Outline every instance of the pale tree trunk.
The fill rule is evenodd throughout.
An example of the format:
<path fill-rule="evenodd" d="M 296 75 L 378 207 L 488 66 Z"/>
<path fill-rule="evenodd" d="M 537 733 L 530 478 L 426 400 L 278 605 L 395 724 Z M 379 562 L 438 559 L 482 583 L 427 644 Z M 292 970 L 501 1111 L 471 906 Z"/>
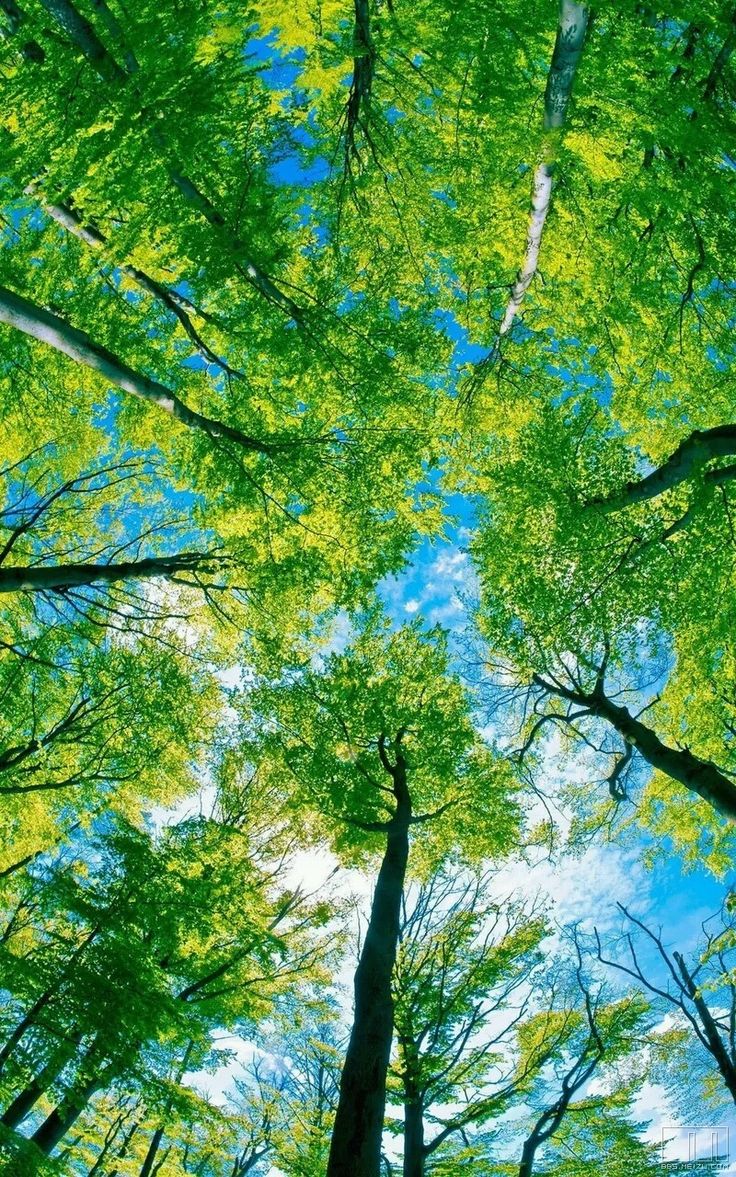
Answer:
<path fill-rule="evenodd" d="M 106 81 L 120 82 L 125 80 L 126 75 L 100 40 L 90 22 L 66 0 L 40 0 L 41 5 L 80 49 L 98 74 Z"/>
<path fill-rule="evenodd" d="M 216 365 L 233 376 L 240 378 L 244 374 L 232 368 L 209 347 L 198 332 L 186 307 L 187 301 L 137 267 L 126 263 L 116 265 L 119 271 L 162 305 L 164 309 L 175 316 L 193 345 L 207 362 Z M 42 201 L 41 206 L 46 214 L 68 232 L 95 250 L 100 251 L 109 249 L 109 242 L 95 227 L 85 224 L 72 208 L 66 205 Z M 38 186 L 34 183 L 27 186 L 25 190 L 26 194 L 35 194 Z M 189 302 L 189 308 L 202 317 L 202 313 Z"/>
<path fill-rule="evenodd" d="M 508 333 L 522 305 L 529 286 L 537 270 L 542 237 L 552 196 L 554 163 L 557 145 L 557 135 L 564 127 L 576 73 L 582 52 L 589 18 L 588 7 L 572 0 L 561 0 L 559 21 L 553 54 L 545 91 L 543 125 L 546 134 L 543 149 L 543 156 L 534 173 L 531 211 L 525 256 L 512 290 L 499 331 L 500 336 Z"/>
<path fill-rule="evenodd" d="M 268 445 L 244 434 L 240 431 L 219 421 L 207 417 L 189 408 L 171 389 L 133 369 L 108 350 L 95 342 L 84 332 L 72 326 L 63 319 L 0 286 L 0 321 L 39 341 L 97 372 L 113 385 L 154 405 L 185 425 L 202 431 L 214 438 L 228 439 L 248 450 L 268 454 L 272 451 Z"/>
<path fill-rule="evenodd" d="M 509 332 L 523 305 L 528 289 L 537 272 L 543 235 L 553 192 L 553 176 L 560 136 L 565 125 L 568 108 L 589 22 L 589 11 L 586 5 L 567 0 L 561 0 L 556 38 L 545 90 L 543 123 L 544 135 L 540 159 L 533 173 L 531 206 L 525 251 L 491 351 L 476 367 L 471 383 L 497 361 L 503 339 Z"/>
<path fill-rule="evenodd" d="M 148 118 L 144 125 L 154 144 L 162 154 L 170 180 L 187 204 L 207 220 L 217 232 L 226 247 L 236 254 L 242 264 L 241 274 L 265 299 L 299 323 L 303 315 L 301 309 L 252 259 L 246 246 L 227 225 L 225 219 L 210 200 L 188 176 L 184 174 L 173 154 L 168 140 L 158 125 Z M 49 13 L 65 31 L 104 81 L 120 84 L 135 76 L 139 68 L 136 58 L 125 42 L 123 33 L 112 14 L 103 16 L 109 33 L 112 29 L 111 20 L 115 22 L 115 33 L 113 38 L 124 53 L 125 69 L 121 68 L 102 43 L 91 25 L 68 0 L 39 0 Z M 101 0 L 97 0 L 96 8 L 108 8 Z"/>

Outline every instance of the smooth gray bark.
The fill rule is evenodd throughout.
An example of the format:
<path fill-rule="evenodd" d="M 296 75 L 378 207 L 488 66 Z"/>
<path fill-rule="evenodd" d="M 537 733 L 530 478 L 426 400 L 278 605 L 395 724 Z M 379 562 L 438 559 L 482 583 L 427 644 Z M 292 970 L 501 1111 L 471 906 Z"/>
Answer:
<path fill-rule="evenodd" d="M 270 455 L 271 447 L 222 422 L 207 417 L 189 408 L 171 389 L 133 369 L 111 352 L 95 342 L 84 332 L 72 326 L 63 319 L 6 288 L 0 287 L 0 321 L 45 344 L 96 371 L 113 385 L 158 407 L 186 426 L 204 431 L 211 437 L 229 439 L 245 449 Z"/>

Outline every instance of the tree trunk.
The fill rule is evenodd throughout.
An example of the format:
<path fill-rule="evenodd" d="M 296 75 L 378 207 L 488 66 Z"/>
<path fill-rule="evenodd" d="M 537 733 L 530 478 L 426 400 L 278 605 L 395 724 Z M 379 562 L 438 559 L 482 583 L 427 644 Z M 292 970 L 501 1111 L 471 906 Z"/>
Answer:
<path fill-rule="evenodd" d="M 162 1141 L 165 1130 L 163 1126 L 159 1126 L 153 1134 L 144 1160 L 140 1172 L 139 1177 L 150 1177 L 154 1163 Z"/>
<path fill-rule="evenodd" d="M 715 59 L 704 86 L 704 98 L 709 101 L 714 97 L 715 91 L 727 63 L 733 52 L 736 45 L 736 9 L 731 15 L 731 27 Z"/>
<path fill-rule="evenodd" d="M 393 1031 L 393 1004 L 391 984 L 400 928 L 400 906 L 408 858 L 411 804 L 402 763 L 396 770 L 397 811 L 388 828 L 386 847 L 375 890 L 369 923 L 354 982 L 354 1020 L 341 1077 L 339 1096 L 326 1177 L 379 1177 L 386 1093 L 386 1081 Z"/>
<path fill-rule="evenodd" d="M 157 124 L 148 116 L 143 123 L 153 142 L 163 156 L 169 179 L 188 205 L 197 211 L 215 228 L 227 247 L 237 254 L 242 264 L 242 275 L 260 294 L 294 320 L 300 322 L 304 316 L 302 310 L 251 258 L 245 245 L 227 225 L 225 219 L 208 198 L 188 176 L 183 173 L 173 154 L 168 140 Z M 74 7 L 69 0 L 41 0 L 42 4 L 77 46 L 103 80 L 120 84 L 136 74 L 139 67 L 136 58 L 125 42 L 119 43 L 122 31 L 115 20 L 118 31 L 114 38 L 124 55 L 125 69 L 121 68 L 99 39 L 91 25 Z M 110 16 L 104 14 L 104 22 L 111 33 Z M 91 0 L 97 9 L 108 8 L 97 0 Z"/>
<path fill-rule="evenodd" d="M 495 340 L 489 354 L 475 366 L 475 372 L 469 381 L 469 394 L 498 359 L 503 339 L 509 333 L 524 302 L 527 291 L 537 272 L 542 239 L 553 192 L 553 171 L 558 148 L 559 133 L 564 127 L 576 73 L 582 52 L 589 19 L 589 11 L 586 5 L 569 0 L 560 0 L 559 16 L 555 42 L 545 88 L 543 126 L 545 134 L 540 159 L 533 173 L 531 208 L 529 218 L 525 253 L 513 284 Z"/>
<path fill-rule="evenodd" d="M 540 675 L 533 675 L 533 681 L 550 693 L 586 708 L 590 714 L 606 720 L 617 730 L 627 743 L 635 747 L 648 763 L 699 796 L 725 817 L 736 821 L 736 785 L 711 762 L 698 758 L 687 748 L 677 749 L 664 744 L 655 733 L 633 716 L 625 707 L 617 705 L 599 691 L 588 694 L 548 683 Z"/>
<path fill-rule="evenodd" d="M 102 1148 L 98 1154 L 93 1164 L 86 1174 L 86 1177 L 96 1177 L 100 1174 L 115 1143 L 122 1130 L 124 1122 L 127 1117 L 123 1112 L 110 1126 L 106 1135 Z"/>
<path fill-rule="evenodd" d="M 696 1008 L 703 1032 L 708 1042 L 708 1047 L 734 1103 L 736 1103 L 736 1067 L 725 1046 L 710 1010 L 700 994 L 680 952 L 674 952 L 674 958 L 683 979 L 685 989 Z"/>
<path fill-rule="evenodd" d="M 39 996 L 16 1027 L 0 1052 L 0 1073 L 12 1052 L 28 1029 L 35 1023 L 38 1014 L 43 1010 L 67 977 L 71 968 L 88 946 L 92 943 L 99 933 L 100 928 L 96 925 L 74 950 L 57 978 L 52 985 Z M 72 1039 L 78 1045 L 79 1038 Z"/>
<path fill-rule="evenodd" d="M 12 1032 L 0 1051 L 0 1073 L 1 1073 L 10 1056 L 26 1032 L 34 1023 L 38 1014 L 42 1011 L 57 991 L 58 985 L 58 980 L 39 996 Z"/>
<path fill-rule="evenodd" d="M 590 14 L 586 5 L 569 0 L 561 0 L 559 21 L 550 69 L 548 74 L 544 98 L 544 131 L 559 130 L 564 126 L 575 77 L 582 52 Z"/>
<path fill-rule="evenodd" d="M 128 579 L 148 579 L 173 576 L 178 573 L 197 570 L 205 558 L 202 554 L 183 553 L 177 556 L 165 557 L 151 557 L 139 560 L 105 564 L 81 564 L 64 566 L 44 566 L 0 568 L 0 593 L 55 591 L 102 582 L 108 583 Z"/>
<path fill-rule="evenodd" d="M 546 133 L 560 131 L 564 126 L 575 77 L 582 52 L 589 16 L 587 7 L 572 0 L 561 0 L 558 28 L 545 90 L 543 127 Z M 551 200 L 553 183 L 554 145 L 548 140 L 544 147 L 543 156 L 534 173 L 531 210 L 525 256 L 512 290 L 499 331 L 499 337 L 507 333 L 523 303 L 525 295 L 537 270 L 542 237 Z"/>
<path fill-rule="evenodd" d="M 140 1131 L 140 1122 L 135 1122 L 125 1135 L 122 1146 L 116 1154 L 117 1159 L 124 1158 L 129 1148 L 134 1136 Z M 120 1170 L 116 1165 L 105 1177 L 120 1177 Z"/>
<path fill-rule="evenodd" d="M 187 426 L 202 430 L 212 437 L 229 439 L 247 450 L 270 454 L 270 447 L 221 422 L 206 417 L 189 408 L 172 390 L 131 368 L 111 352 L 96 343 L 84 332 L 73 327 L 61 318 L 0 286 L 0 321 L 22 332 L 96 371 L 113 385 L 157 406 Z"/>
<path fill-rule="evenodd" d="M 523 1146 L 519 1169 L 519 1177 L 532 1177 L 534 1163 L 536 1152 L 540 1142 L 534 1134 L 528 1137 Z"/>
<path fill-rule="evenodd" d="M 42 1153 L 49 1155 L 75 1123 L 86 1108 L 91 1098 L 105 1083 L 107 1075 L 97 1073 L 78 1088 L 73 1089 L 32 1135 L 31 1139 Z"/>
<path fill-rule="evenodd" d="M 75 1041 L 65 1044 L 33 1078 L 27 1085 L 12 1101 L 2 1116 L 0 1122 L 7 1128 L 15 1128 L 25 1119 L 37 1102 L 59 1075 L 74 1055 L 79 1042 L 79 1037 Z"/>
<path fill-rule="evenodd" d="M 426 1156 L 424 1142 L 424 1110 L 420 1099 L 415 1098 L 404 1102 L 404 1129 L 403 1134 L 404 1152 L 402 1173 L 403 1177 L 424 1177 Z"/>
<path fill-rule="evenodd" d="M 104 81 L 121 83 L 125 81 L 126 74 L 101 42 L 91 24 L 66 0 L 40 0 L 41 5 L 80 49 L 97 73 Z"/>
<path fill-rule="evenodd" d="M 704 431 L 693 431 L 661 465 L 643 478 L 626 484 L 623 489 L 603 498 L 589 500 L 589 505 L 598 507 L 606 513 L 620 510 L 624 508 L 656 497 L 688 480 L 706 463 L 715 457 L 736 456 L 736 424 L 718 426 Z M 714 469 L 707 472 L 706 479 L 711 482 L 728 481 L 736 476 L 734 466 L 721 469 Z"/>
<path fill-rule="evenodd" d="M 26 14 L 14 0 L 0 0 L 0 12 L 4 13 L 7 21 L 7 28 L 0 28 L 0 38 L 6 38 L 17 34 L 27 20 Z M 20 55 L 29 62 L 40 64 L 45 61 L 45 52 L 35 40 L 28 40 L 20 46 Z"/>
<path fill-rule="evenodd" d="M 121 263 L 116 266 L 119 271 L 157 301 L 168 312 L 175 316 L 193 345 L 207 362 L 218 366 L 232 375 L 242 378 L 242 373 L 236 371 L 212 351 L 200 335 L 178 295 L 143 271 L 127 263 Z M 95 250 L 109 249 L 109 242 L 95 227 L 84 224 L 74 210 L 66 205 L 42 201 L 42 208 L 57 224 Z M 24 191 L 29 194 L 35 194 L 37 185 L 29 184 Z"/>

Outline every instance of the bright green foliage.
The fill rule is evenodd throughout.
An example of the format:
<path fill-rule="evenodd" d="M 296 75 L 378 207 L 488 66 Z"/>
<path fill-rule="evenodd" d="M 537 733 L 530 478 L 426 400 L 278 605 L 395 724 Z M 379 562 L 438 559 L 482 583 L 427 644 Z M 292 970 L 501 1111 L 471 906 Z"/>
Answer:
<path fill-rule="evenodd" d="M 45 1161 L 16 1133 L 4 1138 L 16 1170 L 125 1177 L 243 1177 L 277 1163 L 289 1176 L 322 1177 L 343 1042 L 314 993 L 336 974 L 347 914 L 326 890 L 307 898 L 294 880 L 313 851 L 342 867 L 373 870 L 399 797 L 388 780 L 403 755 L 411 794 L 410 877 L 430 890 L 458 864 L 481 872 L 522 843 L 581 846 L 613 829 L 624 840 L 646 827 L 655 846 L 725 872 L 734 853 L 736 696 L 734 633 L 733 150 L 736 29 L 732 8 L 717 0 L 652 9 L 634 0 L 604 0 L 589 12 L 562 126 L 544 125 L 559 12 L 542 0 L 246 0 L 138 0 L 2 0 L 0 7 L 0 818 L 5 1108 L 43 1072 L 38 1099 L 20 1134 L 30 1135 L 50 1111 L 84 1101 Z M 470 1117 L 438 1147 L 434 1173 L 511 1171 L 488 1136 L 491 1049 L 473 1038 L 446 1072 L 439 1065 L 464 1019 L 487 1030 L 490 1006 L 535 960 L 542 925 L 522 921 L 483 949 L 484 907 L 454 912 L 450 934 L 432 929 L 422 966 L 447 950 L 459 1022 L 445 1017 L 405 942 L 396 983 L 412 979 L 396 1014 L 430 1018 L 437 1035 L 423 1055 L 429 1117 L 456 1098 Z M 457 633 L 387 623 L 373 597 L 383 577 L 401 570 L 422 537 L 442 537 L 450 492 L 473 501 L 472 554 L 480 586 L 470 642 L 477 692 L 460 680 Z M 635 997 L 594 1010 L 611 1067 L 603 1094 L 580 1090 L 542 1156 L 545 1172 L 649 1173 L 650 1159 L 630 1118 L 635 1078 L 615 1078 L 646 1015 Z M 566 1066 L 598 1049 L 589 1006 L 558 989 L 520 1022 L 511 1085 L 540 1116 Z M 218 1030 L 252 1035 L 260 1070 L 220 1107 L 190 1079 L 228 1061 L 212 1044 Z M 529 259 L 533 177 L 549 162 L 551 199 L 520 313 L 504 327 L 511 292 Z M 546 788 L 565 814 L 527 831 L 522 817 Z M 353 626 L 346 650 L 329 644 L 345 623 Z M 270 1065 L 279 1034 L 288 1066 Z"/>
<path fill-rule="evenodd" d="M 297 806 L 304 832 L 312 837 L 317 826 L 336 851 L 360 863 L 376 842 L 370 835 L 394 812 L 381 763 L 380 744 L 402 731 L 416 833 L 412 867 L 420 872 L 432 869 L 448 852 L 474 859 L 509 849 L 518 818 L 513 796 L 514 782 L 507 766 L 477 734 L 470 717 L 468 697 L 458 677 L 449 671 L 446 637 L 441 631 L 423 632 L 417 624 L 392 631 L 380 614 L 373 615 L 343 653 L 327 654 L 321 667 L 290 670 L 279 682 L 256 687 L 245 697 L 246 734 L 250 729 L 250 755 L 260 774 L 282 790 L 286 805 Z"/>
<path fill-rule="evenodd" d="M 217 1029 L 244 1029 L 262 1021 L 286 987 L 301 977 L 324 981 L 329 957 L 317 930 L 329 916 L 325 908 L 308 903 L 299 893 L 274 887 L 267 846 L 245 837 L 242 828 L 199 817 L 170 827 L 156 840 L 128 826 L 92 841 L 82 856 L 68 861 L 66 855 L 43 877 L 20 885 L 4 940 L 3 983 L 15 996 L 5 1012 L 7 1054 L 2 1081 L 7 1106 L 39 1076 L 41 1104 L 47 1111 L 92 1075 L 98 1088 L 130 1092 L 130 1085 L 141 1086 L 149 1113 L 162 1110 L 171 1060 L 187 1059 L 184 1069 L 198 1069 L 211 1053 L 210 1035 Z M 184 1098 L 175 1085 L 172 1098 Z"/>
<path fill-rule="evenodd" d="M 517 1023 L 528 1003 L 529 988 L 544 985 L 541 942 L 547 930 L 543 917 L 525 911 L 519 903 L 490 899 L 487 893 L 499 881 L 484 873 L 466 879 L 442 870 L 407 899 L 394 978 L 395 1019 L 397 1050 L 392 1066 L 391 1094 L 398 1113 L 421 1124 L 422 1148 L 430 1172 L 440 1171 L 456 1153 L 463 1135 L 501 1117 L 515 1101 L 521 1100 L 550 1054 L 550 1041 L 531 1048 L 523 1062 L 510 1061 L 509 1049 Z M 404 1125 L 404 1152 L 412 1148 Z"/>

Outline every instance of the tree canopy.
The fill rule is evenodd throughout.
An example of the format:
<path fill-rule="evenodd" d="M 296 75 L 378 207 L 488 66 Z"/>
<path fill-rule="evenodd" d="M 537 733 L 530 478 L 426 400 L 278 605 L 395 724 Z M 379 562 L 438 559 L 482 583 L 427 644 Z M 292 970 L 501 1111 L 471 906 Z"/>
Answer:
<path fill-rule="evenodd" d="M 89 1177 L 405 1177 L 653 1172 L 647 1094 L 654 1085 L 680 1118 L 728 1105 L 736 1089 L 732 952 L 736 775 L 734 272 L 735 10 L 720 0 L 670 4 L 452 0 L 139 0 L 0 0 L 0 1154 L 8 1173 Z M 721 906 L 720 924 L 699 933 L 692 920 Z M 660 917 L 670 898 L 683 920 Z"/>

